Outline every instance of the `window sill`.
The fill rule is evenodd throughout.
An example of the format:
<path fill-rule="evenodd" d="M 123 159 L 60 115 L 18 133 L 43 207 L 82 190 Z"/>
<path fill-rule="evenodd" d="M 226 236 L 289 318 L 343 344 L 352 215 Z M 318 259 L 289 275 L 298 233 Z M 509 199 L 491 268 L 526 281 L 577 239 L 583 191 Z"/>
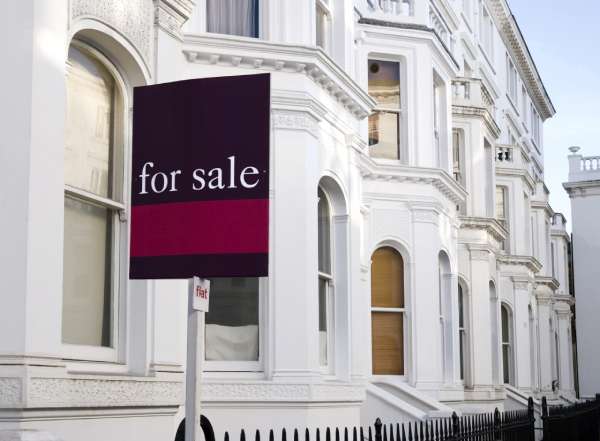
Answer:
<path fill-rule="evenodd" d="M 81 361 L 65 360 L 66 370 L 68 374 L 85 375 L 121 376 L 129 376 L 130 373 L 126 364 L 111 362 Z"/>

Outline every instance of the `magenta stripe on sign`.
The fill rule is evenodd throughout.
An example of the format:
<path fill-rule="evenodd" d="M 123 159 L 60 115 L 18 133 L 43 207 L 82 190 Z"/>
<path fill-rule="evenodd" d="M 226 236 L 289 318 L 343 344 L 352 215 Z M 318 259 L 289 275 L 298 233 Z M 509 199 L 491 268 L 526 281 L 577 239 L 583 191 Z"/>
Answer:
<path fill-rule="evenodd" d="M 250 199 L 248 200 L 220 200 L 141 205 L 132 207 L 131 232 L 131 257 L 175 255 L 246 253 L 268 253 L 268 209 L 268 199 Z"/>

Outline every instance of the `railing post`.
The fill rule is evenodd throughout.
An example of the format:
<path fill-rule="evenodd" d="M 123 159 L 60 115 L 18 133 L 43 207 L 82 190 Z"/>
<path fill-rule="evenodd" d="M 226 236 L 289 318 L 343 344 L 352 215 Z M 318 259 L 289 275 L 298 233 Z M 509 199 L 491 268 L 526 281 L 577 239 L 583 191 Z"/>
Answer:
<path fill-rule="evenodd" d="M 453 440 L 459 440 L 459 429 L 460 431 L 459 420 L 458 416 L 455 411 L 454 413 L 453 411 L 452 418 L 452 428 L 451 433 L 452 435 L 450 439 Z"/>
<path fill-rule="evenodd" d="M 494 440 L 498 441 L 502 439 L 501 422 L 501 419 L 500 412 L 498 408 L 495 408 L 494 413 L 493 423 L 494 429 Z"/>
<path fill-rule="evenodd" d="M 546 441 L 550 441 L 551 439 L 550 425 L 549 418 L 547 401 L 546 396 L 542 397 L 542 414 L 543 436 L 543 440 Z"/>
<path fill-rule="evenodd" d="M 375 441 L 382 441 L 382 423 L 380 419 L 381 418 L 377 418 L 374 425 L 375 429 Z"/>
<path fill-rule="evenodd" d="M 528 401 L 528 407 L 529 429 L 530 435 L 529 437 L 530 441 L 535 441 L 535 420 L 534 405 L 533 398 L 529 396 Z"/>

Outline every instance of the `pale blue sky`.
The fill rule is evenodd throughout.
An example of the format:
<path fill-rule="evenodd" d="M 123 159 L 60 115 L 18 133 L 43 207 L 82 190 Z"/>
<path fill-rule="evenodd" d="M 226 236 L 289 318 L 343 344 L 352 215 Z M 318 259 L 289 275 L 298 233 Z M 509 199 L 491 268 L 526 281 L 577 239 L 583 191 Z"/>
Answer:
<path fill-rule="evenodd" d="M 512 11 L 518 22 L 549 94 L 558 113 L 544 124 L 545 172 L 545 181 L 551 193 L 550 202 L 555 211 L 563 212 L 569 221 L 569 231 L 571 215 L 569 199 L 562 186 L 568 175 L 567 148 L 572 145 L 582 146 L 581 153 L 586 156 L 600 155 L 600 0 L 509 0 Z"/>

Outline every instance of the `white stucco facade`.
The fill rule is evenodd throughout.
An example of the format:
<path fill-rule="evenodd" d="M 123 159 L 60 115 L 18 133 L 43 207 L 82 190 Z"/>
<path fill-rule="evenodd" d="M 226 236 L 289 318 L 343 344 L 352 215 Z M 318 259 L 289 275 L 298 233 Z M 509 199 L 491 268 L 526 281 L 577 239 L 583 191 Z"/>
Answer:
<path fill-rule="evenodd" d="M 596 220 L 600 214 L 600 164 L 598 156 L 585 156 L 579 153 L 580 147 L 570 147 L 569 164 L 569 171 L 568 182 L 562 184 L 570 197 L 573 224 L 572 229 L 573 244 L 574 288 L 577 299 L 576 315 L 577 341 L 577 352 L 579 376 L 579 392 L 582 397 L 593 397 L 600 386 L 600 356 L 598 352 L 596 339 L 599 329 L 595 316 L 595 312 L 600 306 L 598 302 L 598 293 L 599 289 L 595 281 L 598 265 L 595 253 L 600 245 L 600 236 L 597 225 Z"/>
<path fill-rule="evenodd" d="M 5 134 L 0 141 L 0 208 L 0 265 L 4 288 L 0 292 L 0 431 L 45 431 L 64 440 L 173 440 L 183 418 L 187 281 L 129 281 L 127 276 L 128 238 L 128 185 L 133 87 L 176 80 L 267 72 L 271 74 L 270 276 L 258 281 L 258 358 L 250 363 L 207 363 L 202 390 L 203 412 L 211 421 L 220 440 L 225 430 L 366 425 L 378 417 L 390 422 L 447 416 L 454 410 L 464 413 L 525 407 L 528 396 L 565 400 L 574 396 L 570 294 L 566 253 L 569 242 L 561 216 L 552 212 L 543 180 L 543 124 L 555 111 L 505 0 L 377 0 L 259 0 L 258 38 L 208 33 L 206 0 L 176 0 L 9 0 L 1 47 L 12 67 L 0 73 L 5 93 L 0 109 Z M 119 127 L 125 176 L 123 201 L 110 203 L 120 230 L 114 245 L 111 344 L 104 347 L 65 344 L 63 310 L 66 197 L 93 198 L 65 185 L 65 158 L 68 62 L 71 46 L 79 47 L 108 66 L 121 91 L 122 123 Z M 372 300 L 373 253 L 385 247 L 401 256 L 403 304 L 391 312 L 400 314 L 401 373 L 379 376 L 373 369 L 374 315 L 381 312 Z M 397 159 L 378 158 L 370 147 L 369 116 L 379 105 L 369 93 L 369 60 L 394 63 L 399 70 Z M 326 367 L 320 360 L 318 188 L 326 195 L 330 209 L 331 259 Z M 574 230 L 594 218 L 580 220 L 573 195 Z M 325 24 L 317 29 L 316 11 L 325 12 Z"/>

